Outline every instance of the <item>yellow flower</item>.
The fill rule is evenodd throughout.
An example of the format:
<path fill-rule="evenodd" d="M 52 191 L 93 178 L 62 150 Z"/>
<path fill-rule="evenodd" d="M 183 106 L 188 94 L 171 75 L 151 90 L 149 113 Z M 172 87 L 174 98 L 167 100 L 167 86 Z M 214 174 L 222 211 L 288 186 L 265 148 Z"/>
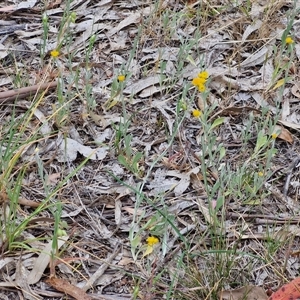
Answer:
<path fill-rule="evenodd" d="M 264 173 L 260 171 L 259 173 L 258 171 L 258 176 L 261 177 L 265 174 Z"/>
<path fill-rule="evenodd" d="M 159 239 L 157 237 L 153 236 L 149 236 L 146 240 L 146 241 L 148 245 L 149 246 L 151 247 L 156 244 L 159 243 Z"/>
<path fill-rule="evenodd" d="M 60 53 L 59 52 L 59 51 L 55 49 L 50 52 L 51 57 L 55 57 L 54 58 L 58 57 Z"/>
<path fill-rule="evenodd" d="M 149 236 L 146 240 L 147 244 L 145 248 L 144 249 L 143 257 L 150 255 L 153 252 L 154 248 L 154 244 L 155 246 L 158 242 L 159 244 L 159 239 L 157 237 L 153 236 Z"/>
<path fill-rule="evenodd" d="M 195 86 L 204 85 L 206 81 L 206 79 L 204 78 L 197 77 L 192 80 L 192 84 Z"/>
<path fill-rule="evenodd" d="M 201 92 L 205 92 L 206 88 L 204 84 L 199 84 L 198 86 L 198 90 Z"/>
<path fill-rule="evenodd" d="M 208 72 L 207 71 L 203 71 L 199 73 L 197 77 L 193 78 L 192 83 L 195 86 L 199 88 L 197 89 L 201 92 L 205 92 L 206 89 L 205 84 L 209 76 Z"/>
<path fill-rule="evenodd" d="M 201 116 L 201 111 L 196 109 L 195 108 L 192 112 L 193 117 L 197 118 Z"/>
<path fill-rule="evenodd" d="M 279 136 L 278 135 L 277 133 L 272 133 L 271 137 L 273 138 L 271 139 L 275 139 Z"/>
<path fill-rule="evenodd" d="M 200 78 L 202 78 L 206 80 L 207 78 L 208 80 L 209 75 L 207 71 L 203 71 L 199 73 L 198 76 Z"/>
<path fill-rule="evenodd" d="M 119 75 L 117 78 L 119 82 L 123 82 L 125 80 L 125 76 L 123 75 Z"/>
<path fill-rule="evenodd" d="M 294 43 L 294 40 L 291 38 L 293 37 L 287 36 L 285 40 L 285 43 L 289 45 L 290 44 Z"/>

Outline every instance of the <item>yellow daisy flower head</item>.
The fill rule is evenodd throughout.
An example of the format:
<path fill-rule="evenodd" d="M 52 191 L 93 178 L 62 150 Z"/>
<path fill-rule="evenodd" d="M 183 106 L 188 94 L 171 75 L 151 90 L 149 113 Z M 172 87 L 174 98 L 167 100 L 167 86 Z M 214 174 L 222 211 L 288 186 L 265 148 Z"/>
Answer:
<path fill-rule="evenodd" d="M 276 133 L 272 133 L 271 135 L 272 139 L 276 139 L 278 136 L 278 134 Z"/>
<path fill-rule="evenodd" d="M 55 49 L 50 52 L 51 57 L 55 58 L 59 56 L 59 54 L 60 54 L 58 50 Z"/>
<path fill-rule="evenodd" d="M 197 118 L 201 116 L 201 111 L 197 109 L 194 109 L 192 112 L 193 117 Z"/>
<path fill-rule="evenodd" d="M 260 171 L 259 173 L 258 171 L 258 176 L 261 177 L 263 177 L 264 173 Z"/>
<path fill-rule="evenodd" d="M 195 77 L 197 78 L 193 78 L 192 83 L 194 86 L 204 85 L 206 81 L 206 80 L 205 78 Z"/>
<path fill-rule="evenodd" d="M 197 86 L 199 91 L 201 92 L 205 92 L 206 88 L 204 84 L 200 84 Z"/>
<path fill-rule="evenodd" d="M 159 239 L 157 237 L 153 236 L 149 236 L 146 240 L 148 246 L 152 246 L 158 243 L 159 243 Z"/>
<path fill-rule="evenodd" d="M 123 75 L 119 75 L 117 78 L 119 82 L 121 82 L 125 81 L 125 76 Z"/>
<path fill-rule="evenodd" d="M 200 78 L 202 78 L 206 80 L 208 79 L 209 75 L 207 71 L 203 71 L 199 73 L 198 76 Z"/>
<path fill-rule="evenodd" d="M 285 40 L 285 43 L 289 45 L 290 44 L 294 43 L 294 41 L 291 36 L 287 36 Z"/>

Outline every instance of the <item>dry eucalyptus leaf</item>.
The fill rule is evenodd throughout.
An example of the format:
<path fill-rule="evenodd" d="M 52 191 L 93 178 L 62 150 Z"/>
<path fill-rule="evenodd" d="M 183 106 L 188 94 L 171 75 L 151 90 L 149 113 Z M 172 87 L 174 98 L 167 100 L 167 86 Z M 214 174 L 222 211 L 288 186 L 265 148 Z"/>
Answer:
<path fill-rule="evenodd" d="M 300 130 L 300 124 L 298 124 L 282 120 L 278 120 L 278 124 L 279 123 L 285 126 L 296 130 Z"/>
<path fill-rule="evenodd" d="M 34 284 L 38 282 L 39 282 L 43 275 L 46 268 L 47 268 L 51 258 L 52 247 L 53 242 L 51 239 L 45 246 L 45 247 L 42 251 L 39 256 L 36 260 L 34 264 L 33 268 L 27 278 L 27 283 L 30 284 Z M 64 236 L 59 239 L 57 249 L 60 249 L 67 241 L 69 237 L 68 236 Z"/>
<path fill-rule="evenodd" d="M 76 38 L 76 40 L 70 46 L 70 50 L 78 50 L 81 48 L 83 48 L 83 44 L 94 34 L 99 31 L 103 31 L 105 29 L 110 28 L 110 26 L 102 22 L 95 24 L 95 22 L 101 18 L 107 11 L 110 7 L 108 6 L 103 6 L 101 9 L 101 15 L 99 12 L 99 15 L 94 15 L 94 18 L 90 20 L 78 24 L 77 26 L 81 26 L 76 30 L 84 30 L 84 32 Z M 76 29 L 78 27 L 75 27 L 75 31 Z"/>
<path fill-rule="evenodd" d="M 6 57 L 7 55 L 8 57 L 9 52 L 8 52 L 6 47 L 2 44 L 0 44 L 0 59 L 2 59 Z"/>
<path fill-rule="evenodd" d="M 107 32 L 107 36 L 110 37 L 116 33 L 120 31 L 125 27 L 129 26 L 129 25 L 137 23 L 140 19 L 141 18 L 141 14 L 142 13 L 138 12 L 130 15 L 118 24 L 118 26 L 114 27 L 110 30 Z"/>
<path fill-rule="evenodd" d="M 197 100 L 197 107 L 202 111 L 204 111 L 205 107 L 205 100 L 203 98 L 202 94 L 200 94 L 196 96 Z"/>
<path fill-rule="evenodd" d="M 183 194 L 189 186 L 190 184 L 190 178 L 192 174 L 197 174 L 199 171 L 199 167 L 197 167 L 186 173 L 184 172 L 180 172 L 177 170 L 171 170 L 166 173 L 167 176 L 170 177 L 175 177 L 180 178 L 180 180 L 174 189 L 175 196 L 177 197 Z"/>
<path fill-rule="evenodd" d="M 22 260 L 18 260 L 16 268 L 15 281 L 16 286 L 18 286 L 23 293 L 24 299 L 31 300 L 41 300 L 42 298 L 37 294 L 31 288 L 27 281 L 27 277 L 29 272 L 25 267 L 21 261 Z"/>
<path fill-rule="evenodd" d="M 157 93 L 162 92 L 162 90 L 166 88 L 167 87 L 151 86 L 147 88 L 146 88 L 140 93 L 139 97 L 142 98 L 147 98 Z"/>
<path fill-rule="evenodd" d="M 129 94 L 134 95 L 147 88 L 154 85 L 159 83 L 160 81 L 160 76 L 158 75 L 154 75 L 138 81 L 139 82 L 134 83 L 129 86 L 125 88 L 123 92 L 126 94 Z"/>
<path fill-rule="evenodd" d="M 265 8 L 265 7 L 268 3 L 269 2 L 265 3 L 263 2 L 265 1 L 260 1 L 262 0 L 258 1 L 254 1 L 251 6 L 251 10 L 250 13 L 252 17 L 258 18 L 263 12 Z"/>
<path fill-rule="evenodd" d="M 255 92 L 253 93 L 252 94 L 253 99 L 257 102 L 255 103 L 259 104 L 261 107 L 265 107 L 269 109 L 272 113 L 276 114 L 277 110 L 274 106 L 269 105 L 269 104 L 264 98 L 261 94 L 262 93 Z"/>
<path fill-rule="evenodd" d="M 15 10 L 24 9 L 26 9 L 33 8 L 37 2 L 37 0 L 27 0 L 29 1 L 25 1 L 21 2 L 17 5 Z"/>
<path fill-rule="evenodd" d="M 123 272 L 121 271 L 117 272 L 113 272 L 115 273 L 111 274 L 107 272 L 100 277 L 96 280 L 95 285 L 100 286 L 107 286 L 112 284 L 117 281 L 117 282 L 123 278 L 124 276 Z M 127 298 L 128 299 L 122 297 L 110 296 L 108 299 L 108 296 L 105 296 L 105 298 L 101 298 L 98 300 L 130 300 Z M 134 261 L 131 262 L 134 264 Z"/>
<path fill-rule="evenodd" d="M 3 270 L 8 270 L 13 271 L 11 270 L 15 269 L 16 262 L 15 258 L 9 257 L 5 257 L 7 258 L 1 258 L 0 261 L 0 269 L 2 273 L 6 272 Z M 13 282 L 4 281 L 0 281 L 0 287 L 15 287 L 15 283 Z"/>
<path fill-rule="evenodd" d="M 0 12 L 10 12 L 15 10 L 16 6 L 15 5 L 11 5 L 9 6 L 5 6 L 7 7 L 0 8 Z"/>
<path fill-rule="evenodd" d="M 93 149 L 89 146 L 85 146 L 72 139 L 68 138 L 64 139 L 59 146 L 59 150 L 56 159 L 60 162 L 73 161 L 77 158 L 77 154 L 78 152 L 83 155 L 83 156 L 92 160 L 100 160 L 104 159 L 107 153 L 107 148 L 104 147 L 100 148 Z"/>
<path fill-rule="evenodd" d="M 282 106 L 282 110 L 281 117 L 282 115 L 281 119 L 283 120 L 287 120 L 287 118 L 290 114 L 291 113 L 290 110 L 290 102 L 288 98 L 287 98 L 285 99 L 284 100 Z"/>
<path fill-rule="evenodd" d="M 126 206 L 124 208 L 123 206 L 123 211 L 125 211 L 130 214 L 133 215 L 141 216 L 142 215 L 145 213 L 144 210 L 140 209 L 138 209 Z"/>
<path fill-rule="evenodd" d="M 8 84 L 12 83 L 12 82 L 11 78 L 7 77 L 5 78 L 0 78 L 0 87 Z M 0 59 L 5 57 L 5 56 L 9 54 L 7 53 L 3 53 L 5 54 L 2 58 L 2 52 L 1 50 L 2 46 L 4 47 L 1 43 L 0 45 Z"/>
<path fill-rule="evenodd" d="M 158 109 L 165 118 L 166 122 L 167 122 L 170 133 L 171 135 L 173 131 L 173 125 L 175 121 L 173 118 L 172 120 L 170 116 L 167 112 L 165 108 L 165 107 L 168 108 L 166 101 L 156 100 L 152 102 L 152 106 Z"/>
<path fill-rule="evenodd" d="M 258 65 L 263 63 L 265 60 L 268 52 L 270 52 L 270 50 L 265 46 L 260 49 L 260 50 L 255 53 L 251 55 L 243 61 L 240 65 L 240 66 L 245 68 L 246 67 L 250 67 Z"/>
<path fill-rule="evenodd" d="M 20 104 L 25 106 L 27 109 L 31 109 L 36 118 L 42 123 L 41 127 L 39 129 L 43 135 L 44 136 L 50 135 L 53 130 L 51 126 L 49 124 L 47 119 L 42 111 L 37 108 L 32 109 L 32 105 L 30 102 L 23 100 L 25 101 L 19 101 Z"/>
<path fill-rule="evenodd" d="M 94 122 L 103 129 L 104 129 L 109 126 L 113 123 L 124 123 L 124 118 L 118 114 L 112 114 L 102 115 L 98 115 L 93 112 L 89 112 L 89 115 Z"/>
<path fill-rule="evenodd" d="M 71 284 L 67 281 L 63 279 L 52 277 L 48 279 L 47 278 L 46 282 L 53 287 L 58 290 L 73 297 L 78 300 L 92 300 L 92 298 L 86 294 L 83 290 Z"/>
<path fill-rule="evenodd" d="M 293 138 L 292 134 L 285 128 L 281 126 L 277 125 L 276 125 L 274 129 L 274 132 L 279 132 L 278 138 L 286 141 L 292 144 L 294 139 Z"/>
<path fill-rule="evenodd" d="M 244 32 L 242 39 L 243 42 L 245 42 L 247 38 L 248 38 L 250 34 L 261 27 L 263 22 L 261 20 L 257 19 L 258 20 L 255 20 L 253 24 L 248 25 L 245 31 Z"/>
<path fill-rule="evenodd" d="M 291 90 L 292 94 L 296 97 L 300 99 L 300 83 L 296 82 L 293 86 Z"/>
<path fill-rule="evenodd" d="M 0 12 L 13 12 L 21 9 L 32 8 L 36 4 L 37 0 L 28 0 L 30 1 L 25 1 L 20 3 L 17 5 L 13 5 L 2 7 L 0 7 Z"/>
<path fill-rule="evenodd" d="M 205 219 L 206 223 L 209 224 L 213 224 L 214 221 L 212 216 L 211 215 L 210 210 L 209 212 L 208 204 L 205 203 L 205 201 L 199 198 L 198 197 L 197 202 L 198 208 L 199 210 L 202 214 Z"/>
<path fill-rule="evenodd" d="M 295 279 L 281 287 L 281 288 L 274 293 L 273 293 L 269 299 L 270 300 L 295 300 L 299 299 L 300 295 L 300 288 L 299 290 L 300 284 L 300 279 L 299 277 L 295 278 Z"/>
<path fill-rule="evenodd" d="M 250 285 L 244 287 L 229 291 L 225 291 L 221 292 L 220 299 L 225 300 L 267 300 L 268 298 L 264 290 L 260 287 Z"/>
<path fill-rule="evenodd" d="M 46 179 L 46 184 L 49 185 L 54 185 L 58 183 L 60 179 L 61 175 L 61 173 L 53 173 L 49 175 L 48 175 Z"/>
<path fill-rule="evenodd" d="M 107 268 L 111 265 L 113 261 L 119 253 L 121 249 L 120 246 L 117 246 L 113 251 L 113 253 L 108 254 L 107 259 L 106 257 L 105 263 L 102 263 L 99 267 L 89 278 L 85 283 L 83 286 L 80 284 L 76 286 L 80 286 L 83 291 L 87 291 L 88 290 L 95 285 L 98 280 L 102 277 Z"/>

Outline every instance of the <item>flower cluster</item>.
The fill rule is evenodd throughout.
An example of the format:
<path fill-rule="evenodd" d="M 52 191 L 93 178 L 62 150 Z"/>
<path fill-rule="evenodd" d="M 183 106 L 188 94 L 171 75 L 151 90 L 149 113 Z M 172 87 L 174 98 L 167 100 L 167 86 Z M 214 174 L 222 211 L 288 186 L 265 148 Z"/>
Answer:
<path fill-rule="evenodd" d="M 198 77 L 193 78 L 192 83 L 193 85 L 197 87 L 200 92 L 205 92 L 206 89 L 205 84 L 209 76 L 208 72 L 206 71 L 202 71 L 196 76 Z"/>
<path fill-rule="evenodd" d="M 153 236 L 149 236 L 146 240 L 148 246 L 152 247 L 156 244 L 159 243 L 159 239 L 157 237 Z"/>

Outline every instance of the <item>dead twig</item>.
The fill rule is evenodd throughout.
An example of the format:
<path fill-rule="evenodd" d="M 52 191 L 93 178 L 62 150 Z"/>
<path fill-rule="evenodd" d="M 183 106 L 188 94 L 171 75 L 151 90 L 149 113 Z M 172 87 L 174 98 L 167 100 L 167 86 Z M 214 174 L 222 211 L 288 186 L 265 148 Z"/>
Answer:
<path fill-rule="evenodd" d="M 118 247 L 116 249 L 107 259 L 99 268 L 90 278 L 82 288 L 83 291 L 86 291 L 92 287 L 95 281 L 99 279 L 104 273 L 105 271 L 109 266 L 113 260 L 119 253 L 121 249 L 122 248 Z"/>
<path fill-rule="evenodd" d="M 296 168 L 300 161 L 300 157 L 297 157 L 293 162 L 290 167 L 288 173 L 287 171 L 287 175 L 283 190 L 283 194 L 286 199 L 287 197 L 290 181 L 293 173 L 294 168 L 295 169 Z"/>
<path fill-rule="evenodd" d="M 3 92 L 0 92 L 0 104 L 4 102 L 10 101 L 13 100 L 18 100 L 34 95 L 39 91 L 44 90 L 51 90 L 57 87 L 57 82 L 48 82 L 46 83 L 34 85 L 28 87 L 20 88 L 15 90 L 11 90 Z"/>

